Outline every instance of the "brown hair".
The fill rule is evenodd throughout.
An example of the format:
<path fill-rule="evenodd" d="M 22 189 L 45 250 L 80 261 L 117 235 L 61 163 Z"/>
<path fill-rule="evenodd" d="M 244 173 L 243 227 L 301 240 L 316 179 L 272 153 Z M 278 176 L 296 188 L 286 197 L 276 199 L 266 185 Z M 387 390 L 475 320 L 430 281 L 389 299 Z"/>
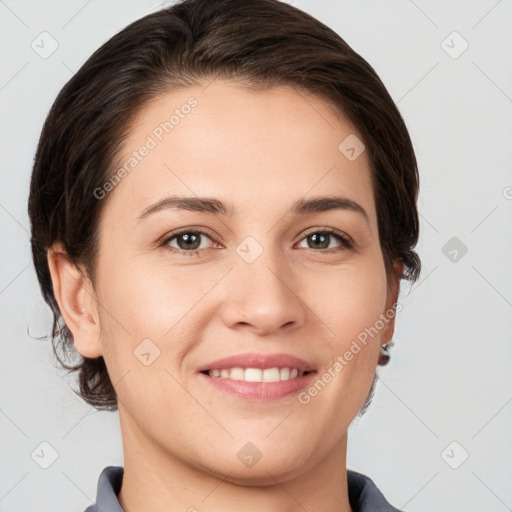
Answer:
<path fill-rule="evenodd" d="M 68 257 L 75 265 L 84 267 L 94 286 L 99 218 L 108 198 L 99 200 L 94 192 L 113 175 L 119 150 L 129 131 L 135 117 L 151 99 L 160 94 L 218 77 L 237 81 L 248 86 L 262 89 L 284 84 L 320 96 L 351 121 L 364 141 L 371 165 L 381 247 L 389 283 L 394 260 L 398 258 L 405 266 L 400 279 L 417 280 L 421 266 L 419 257 L 413 250 L 418 240 L 419 226 L 416 204 L 419 182 L 416 159 L 406 126 L 395 104 L 373 68 L 332 30 L 305 12 L 278 0 L 186 0 L 135 21 L 102 45 L 64 86 L 58 95 L 46 119 L 37 149 L 32 173 L 28 208 L 31 225 L 31 246 L 35 268 L 44 298 L 53 311 L 52 344 L 54 353 L 64 369 L 79 373 L 80 397 L 98 409 L 117 410 L 117 397 L 102 356 L 94 359 L 81 357 L 79 364 L 68 366 L 57 354 L 54 341 L 59 341 L 64 351 L 74 353 L 72 334 L 63 322 L 54 294 L 47 259 L 47 251 L 57 241 L 63 242 Z M 386 365 L 390 357 L 382 353 L 378 365 Z"/>

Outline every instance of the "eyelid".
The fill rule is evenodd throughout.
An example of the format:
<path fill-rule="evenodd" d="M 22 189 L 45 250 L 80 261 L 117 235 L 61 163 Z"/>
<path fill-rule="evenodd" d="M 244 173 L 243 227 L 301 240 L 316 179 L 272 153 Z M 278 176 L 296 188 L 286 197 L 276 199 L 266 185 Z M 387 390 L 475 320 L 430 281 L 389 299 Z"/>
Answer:
<path fill-rule="evenodd" d="M 338 237 L 346 250 L 354 248 L 356 245 L 352 238 L 342 231 L 329 227 L 317 227 L 308 228 L 301 236 L 297 243 L 299 243 L 312 233 L 326 233 L 334 235 Z M 221 245 L 216 239 L 216 237 L 209 228 L 191 226 L 190 227 L 182 228 L 165 235 L 158 244 L 158 246 L 167 246 L 171 240 L 180 235 L 186 233 L 198 233 L 207 236 L 216 244 Z M 196 254 L 207 249 L 185 250 L 174 248 L 170 248 L 172 252 L 193 254 Z M 329 252 L 336 251 L 336 248 L 332 249 L 320 250 L 310 249 L 315 252 Z"/>
<path fill-rule="evenodd" d="M 182 234 L 189 233 L 198 233 L 206 236 L 210 238 L 214 243 L 219 244 L 215 236 L 212 231 L 207 228 L 201 227 L 190 226 L 185 228 L 178 229 L 167 234 L 163 236 L 157 244 L 159 246 L 166 246 L 171 240 L 178 236 Z M 190 253 L 195 252 L 192 250 L 188 251 L 172 248 L 177 252 L 185 252 Z"/>
<path fill-rule="evenodd" d="M 299 242 L 311 234 L 316 233 L 326 233 L 330 234 L 335 235 L 340 238 L 341 242 L 345 247 L 345 249 L 352 249 L 356 247 L 355 243 L 351 237 L 342 231 L 329 227 L 314 227 L 307 230 L 304 233 L 299 241 Z M 319 252 L 330 252 L 336 249 L 319 250 L 315 251 L 313 248 L 312 251 Z"/>
<path fill-rule="evenodd" d="M 330 233 L 335 234 L 339 236 L 349 242 L 353 242 L 353 241 L 349 235 L 348 235 L 344 232 L 334 228 L 328 227 L 312 227 L 314 228 L 307 229 L 302 236 L 303 238 L 313 233 Z"/>

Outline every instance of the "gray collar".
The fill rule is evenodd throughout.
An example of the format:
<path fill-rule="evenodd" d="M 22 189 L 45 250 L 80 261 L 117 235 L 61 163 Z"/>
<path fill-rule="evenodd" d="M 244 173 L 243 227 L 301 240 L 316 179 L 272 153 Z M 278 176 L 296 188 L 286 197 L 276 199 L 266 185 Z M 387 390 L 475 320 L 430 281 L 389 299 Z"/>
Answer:
<path fill-rule="evenodd" d="M 350 504 L 354 512 L 401 512 L 400 510 L 390 505 L 373 481 L 368 476 L 351 470 L 347 470 L 347 477 L 349 497 Z M 98 480 L 96 504 L 88 507 L 84 512 L 124 512 L 118 501 L 117 496 L 121 488 L 124 468 L 120 466 L 108 466 L 103 469 Z"/>

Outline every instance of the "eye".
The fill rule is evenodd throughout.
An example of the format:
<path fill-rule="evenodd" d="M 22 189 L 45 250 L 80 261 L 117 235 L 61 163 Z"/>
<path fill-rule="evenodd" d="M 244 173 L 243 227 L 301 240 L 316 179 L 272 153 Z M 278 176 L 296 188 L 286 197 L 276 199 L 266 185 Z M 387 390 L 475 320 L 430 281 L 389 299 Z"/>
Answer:
<path fill-rule="evenodd" d="M 205 250 L 212 247 L 205 246 L 202 239 L 207 238 L 213 241 L 212 236 L 205 231 L 197 229 L 189 229 L 174 233 L 164 239 L 160 245 L 171 248 L 173 252 L 177 252 L 191 256 L 200 256 L 200 250 Z M 318 229 L 317 227 L 316 231 L 311 231 L 301 240 L 306 240 L 311 241 L 306 248 L 317 250 L 322 249 L 330 249 L 323 252 L 329 252 L 339 250 L 345 250 L 353 248 L 353 245 L 349 238 L 342 233 L 332 228 L 326 228 Z M 339 243 L 338 247 L 330 247 L 332 239 L 337 239 Z M 177 245 L 173 245 L 174 241 Z"/>
<path fill-rule="evenodd" d="M 353 246 L 350 240 L 343 234 L 332 228 L 323 228 L 320 230 L 318 229 L 307 234 L 303 240 L 309 240 L 311 241 L 306 248 L 317 249 L 333 249 L 329 247 L 330 241 L 334 238 L 338 240 L 342 248 L 341 250 L 351 249 Z M 327 253 L 332 251 L 323 251 Z"/>
<path fill-rule="evenodd" d="M 207 249 L 210 247 L 205 247 L 201 239 L 205 237 L 211 240 L 212 239 L 207 232 L 200 230 L 192 230 L 185 230 L 172 234 L 164 239 L 161 244 L 161 246 L 166 246 L 171 248 L 180 253 L 190 255 L 199 255 L 199 250 Z M 177 247 L 172 245 L 173 240 L 176 239 Z"/>

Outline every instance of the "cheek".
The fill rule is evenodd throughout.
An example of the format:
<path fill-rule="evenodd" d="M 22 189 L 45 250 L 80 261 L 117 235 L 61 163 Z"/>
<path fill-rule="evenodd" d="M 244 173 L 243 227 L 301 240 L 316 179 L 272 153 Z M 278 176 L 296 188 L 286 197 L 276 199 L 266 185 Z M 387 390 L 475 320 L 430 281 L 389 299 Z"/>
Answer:
<path fill-rule="evenodd" d="M 153 337 L 157 339 L 161 338 L 182 319 L 198 300 L 202 296 L 206 293 L 209 285 L 200 279 L 186 274 L 178 269 L 171 272 L 160 265 L 150 262 L 143 264 L 137 264 L 136 258 L 133 262 L 119 260 L 117 265 L 104 266 L 104 275 L 108 276 L 104 281 L 101 296 L 102 303 L 112 312 L 109 322 L 114 321 L 116 325 L 114 329 L 124 329 L 134 337 Z"/>
<path fill-rule="evenodd" d="M 322 325 L 326 327 L 323 339 L 326 359 L 325 381 L 332 382 L 333 397 L 337 404 L 341 400 L 352 408 L 356 414 L 369 389 L 373 378 L 380 349 L 381 316 L 385 308 L 387 293 L 387 283 L 383 265 L 378 254 L 364 265 L 346 266 L 335 274 L 327 275 L 310 283 L 304 293 L 312 300 L 312 309 L 319 317 Z"/>
<path fill-rule="evenodd" d="M 105 264 L 102 268 L 101 288 L 97 289 L 101 307 L 101 332 L 105 360 L 114 383 L 129 371 L 134 379 L 141 372 L 146 372 L 139 378 L 147 380 L 148 376 L 155 378 L 153 372 L 162 370 L 165 366 L 179 367 L 179 362 L 199 339 L 206 320 L 197 315 L 199 300 L 204 297 L 216 279 L 210 275 L 211 282 L 194 275 L 193 270 L 188 273 L 166 269 L 151 262 L 143 265 L 137 265 L 127 261 L 117 260 L 116 264 Z"/>
<path fill-rule="evenodd" d="M 360 409 L 370 389 L 374 376 L 380 348 L 379 335 L 368 335 L 382 312 L 382 304 L 385 297 L 382 291 L 372 286 L 362 288 L 360 282 L 352 286 L 348 285 L 341 290 L 337 289 L 331 290 L 330 297 L 322 296 L 325 306 L 321 320 L 330 327 L 328 333 L 319 341 L 325 358 L 322 362 L 322 368 L 312 386 L 299 397 L 301 402 L 310 408 L 311 416 L 329 415 L 329 424 L 339 425 L 338 433 L 345 431 Z"/>
<path fill-rule="evenodd" d="M 374 325 L 384 311 L 387 294 L 387 284 L 383 265 L 378 255 L 362 261 L 352 263 L 322 272 L 304 273 L 301 295 L 306 303 L 318 317 L 327 330 L 328 338 L 333 340 L 333 346 L 337 347 L 338 351 L 344 351 L 347 345 L 362 332 Z"/>

